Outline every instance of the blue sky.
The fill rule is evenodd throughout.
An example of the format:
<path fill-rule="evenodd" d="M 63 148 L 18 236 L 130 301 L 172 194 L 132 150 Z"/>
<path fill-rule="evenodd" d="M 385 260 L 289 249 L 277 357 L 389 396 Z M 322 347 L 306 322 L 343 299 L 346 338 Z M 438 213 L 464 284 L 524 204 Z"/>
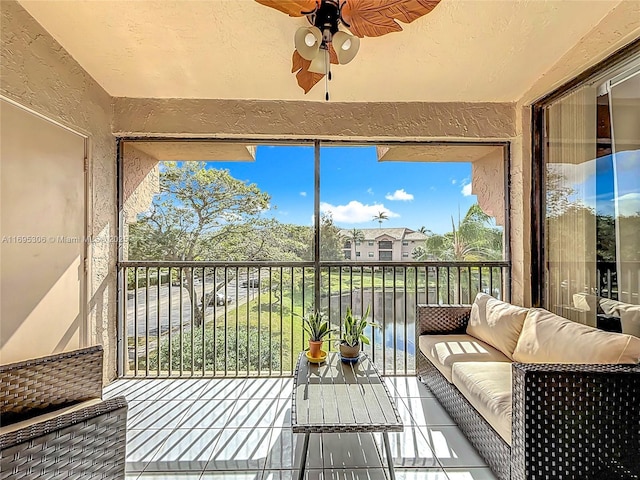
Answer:
<path fill-rule="evenodd" d="M 469 207 L 477 201 L 475 196 L 470 194 L 471 163 L 378 162 L 375 147 L 322 147 L 321 152 L 321 211 L 331 212 L 335 222 L 340 228 L 376 228 L 379 224 L 371 219 L 380 211 L 385 211 L 389 217 L 382 227 L 406 227 L 418 230 L 422 225 L 437 233 L 451 231 L 451 216 L 464 216 Z M 236 178 L 258 184 L 259 188 L 271 195 L 271 205 L 277 207 L 272 213 L 280 222 L 311 226 L 313 213 L 313 182 L 314 154 L 313 147 L 271 146 L 258 146 L 255 162 L 211 162 L 213 168 L 226 168 Z"/>
<path fill-rule="evenodd" d="M 550 163 L 547 168 L 551 172 L 558 173 L 564 177 L 564 184 L 572 188 L 575 193 L 569 198 L 574 202 L 593 208 L 599 214 L 612 216 L 616 214 L 615 196 L 617 191 L 618 203 L 618 215 L 630 216 L 640 213 L 640 150 L 631 150 L 609 155 L 578 164 L 560 163 Z"/>

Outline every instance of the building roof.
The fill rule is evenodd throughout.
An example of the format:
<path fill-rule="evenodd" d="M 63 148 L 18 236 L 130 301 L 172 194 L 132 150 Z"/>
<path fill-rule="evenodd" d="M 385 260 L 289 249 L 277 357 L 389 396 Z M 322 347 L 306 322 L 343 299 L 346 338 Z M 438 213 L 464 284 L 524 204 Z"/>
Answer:
<path fill-rule="evenodd" d="M 363 233 L 365 241 L 378 240 L 380 237 L 387 236 L 397 240 L 425 241 L 428 236 L 419 232 L 403 227 L 404 228 L 370 228 L 356 229 Z M 339 234 L 348 239 L 350 236 L 351 229 L 342 229 Z"/>

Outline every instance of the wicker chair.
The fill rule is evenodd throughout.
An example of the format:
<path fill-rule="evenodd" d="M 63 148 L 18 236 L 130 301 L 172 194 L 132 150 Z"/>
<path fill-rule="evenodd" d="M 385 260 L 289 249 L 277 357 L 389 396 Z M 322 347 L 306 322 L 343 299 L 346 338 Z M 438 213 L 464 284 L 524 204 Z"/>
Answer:
<path fill-rule="evenodd" d="M 512 363 L 512 445 L 507 444 L 466 399 L 422 353 L 417 353 L 417 375 L 431 390 L 494 472 L 501 480 L 584 479 L 615 479 L 640 480 L 640 367 L 632 365 L 574 364 L 534 364 Z M 464 333 L 469 319 L 471 306 L 419 305 L 415 344 L 419 346 L 418 337 L 423 334 L 445 334 Z"/>
<path fill-rule="evenodd" d="M 97 346 L 71 352 L 0 366 L 0 396 L 2 427 L 0 438 L 0 478 L 32 479 L 37 478 L 82 478 L 123 479 L 125 472 L 125 457 L 127 404 L 124 396 L 102 401 L 103 347 Z"/>

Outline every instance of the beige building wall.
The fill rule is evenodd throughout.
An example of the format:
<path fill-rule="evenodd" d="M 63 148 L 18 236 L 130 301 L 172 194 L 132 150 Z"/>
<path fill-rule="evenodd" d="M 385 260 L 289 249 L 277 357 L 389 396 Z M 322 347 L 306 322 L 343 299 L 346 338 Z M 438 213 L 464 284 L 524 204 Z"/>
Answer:
<path fill-rule="evenodd" d="M 125 143 L 123 147 L 123 170 L 124 174 L 123 183 L 123 259 L 128 261 L 128 240 L 129 225 L 136 221 L 138 215 L 148 210 L 151 205 L 154 195 L 159 192 L 159 161 L 155 158 L 136 148 L 130 143 Z"/>
<path fill-rule="evenodd" d="M 379 262 L 379 241 L 392 241 L 392 261 L 400 262 L 413 261 L 412 252 L 418 246 L 423 246 L 425 241 L 411 240 L 406 240 L 398 239 L 392 236 L 381 233 L 379 237 L 374 240 L 365 239 L 364 241 L 355 243 L 351 240 L 347 240 L 350 242 L 350 249 L 345 247 L 342 251 L 346 252 L 350 250 L 351 254 L 351 260 L 357 262 Z M 361 255 L 356 256 L 356 252 Z"/>
<path fill-rule="evenodd" d="M 424 242 L 412 240 L 404 240 L 400 241 L 401 245 L 401 256 L 400 261 L 408 261 L 412 260 L 412 253 L 415 248 L 424 244 Z M 408 245 L 404 245 L 405 242 Z"/>
<path fill-rule="evenodd" d="M 6 101 L 0 99 L 0 198 L 1 211 L 0 278 L 0 314 L 2 321 L 0 332 L 0 363 L 10 363 L 86 346 L 85 285 L 84 263 L 85 253 L 85 175 L 84 170 L 85 138 Z"/>
<path fill-rule="evenodd" d="M 116 252 L 116 160 L 115 139 L 111 133 L 112 113 L 112 99 L 38 23 L 18 4 L 11 0 L 1 0 L 0 94 L 10 99 L 87 136 L 89 167 L 88 233 L 90 240 L 88 247 L 87 295 L 85 309 L 88 316 L 87 343 L 104 345 L 105 353 L 105 377 L 110 380 L 116 376 L 116 276 L 115 268 Z M 13 208 L 3 202 L 2 210 Z"/>
<path fill-rule="evenodd" d="M 495 218 L 496 224 L 503 226 L 505 225 L 505 198 L 504 173 L 505 168 L 504 157 L 502 149 L 498 149 L 493 152 L 479 159 L 472 162 L 472 193 L 477 196 L 478 204 L 485 213 Z"/>

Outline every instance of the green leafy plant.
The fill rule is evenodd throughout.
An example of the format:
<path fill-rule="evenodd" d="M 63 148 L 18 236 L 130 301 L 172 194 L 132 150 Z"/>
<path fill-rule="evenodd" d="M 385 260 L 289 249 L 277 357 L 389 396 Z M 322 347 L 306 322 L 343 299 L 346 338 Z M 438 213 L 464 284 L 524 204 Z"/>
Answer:
<path fill-rule="evenodd" d="M 359 318 L 353 315 L 350 307 L 347 307 L 344 319 L 342 335 L 340 341 L 352 347 L 356 346 L 361 342 L 364 344 L 370 344 L 370 340 L 364 333 L 365 329 L 369 326 L 375 329 L 378 325 L 367 320 L 370 312 L 370 304 L 363 315 Z"/>
<path fill-rule="evenodd" d="M 331 327 L 329 323 L 325 318 L 323 313 L 316 311 L 302 317 L 304 323 L 303 327 L 309 336 L 309 341 L 321 341 L 330 340 L 329 336 L 337 331 L 336 329 Z"/>

